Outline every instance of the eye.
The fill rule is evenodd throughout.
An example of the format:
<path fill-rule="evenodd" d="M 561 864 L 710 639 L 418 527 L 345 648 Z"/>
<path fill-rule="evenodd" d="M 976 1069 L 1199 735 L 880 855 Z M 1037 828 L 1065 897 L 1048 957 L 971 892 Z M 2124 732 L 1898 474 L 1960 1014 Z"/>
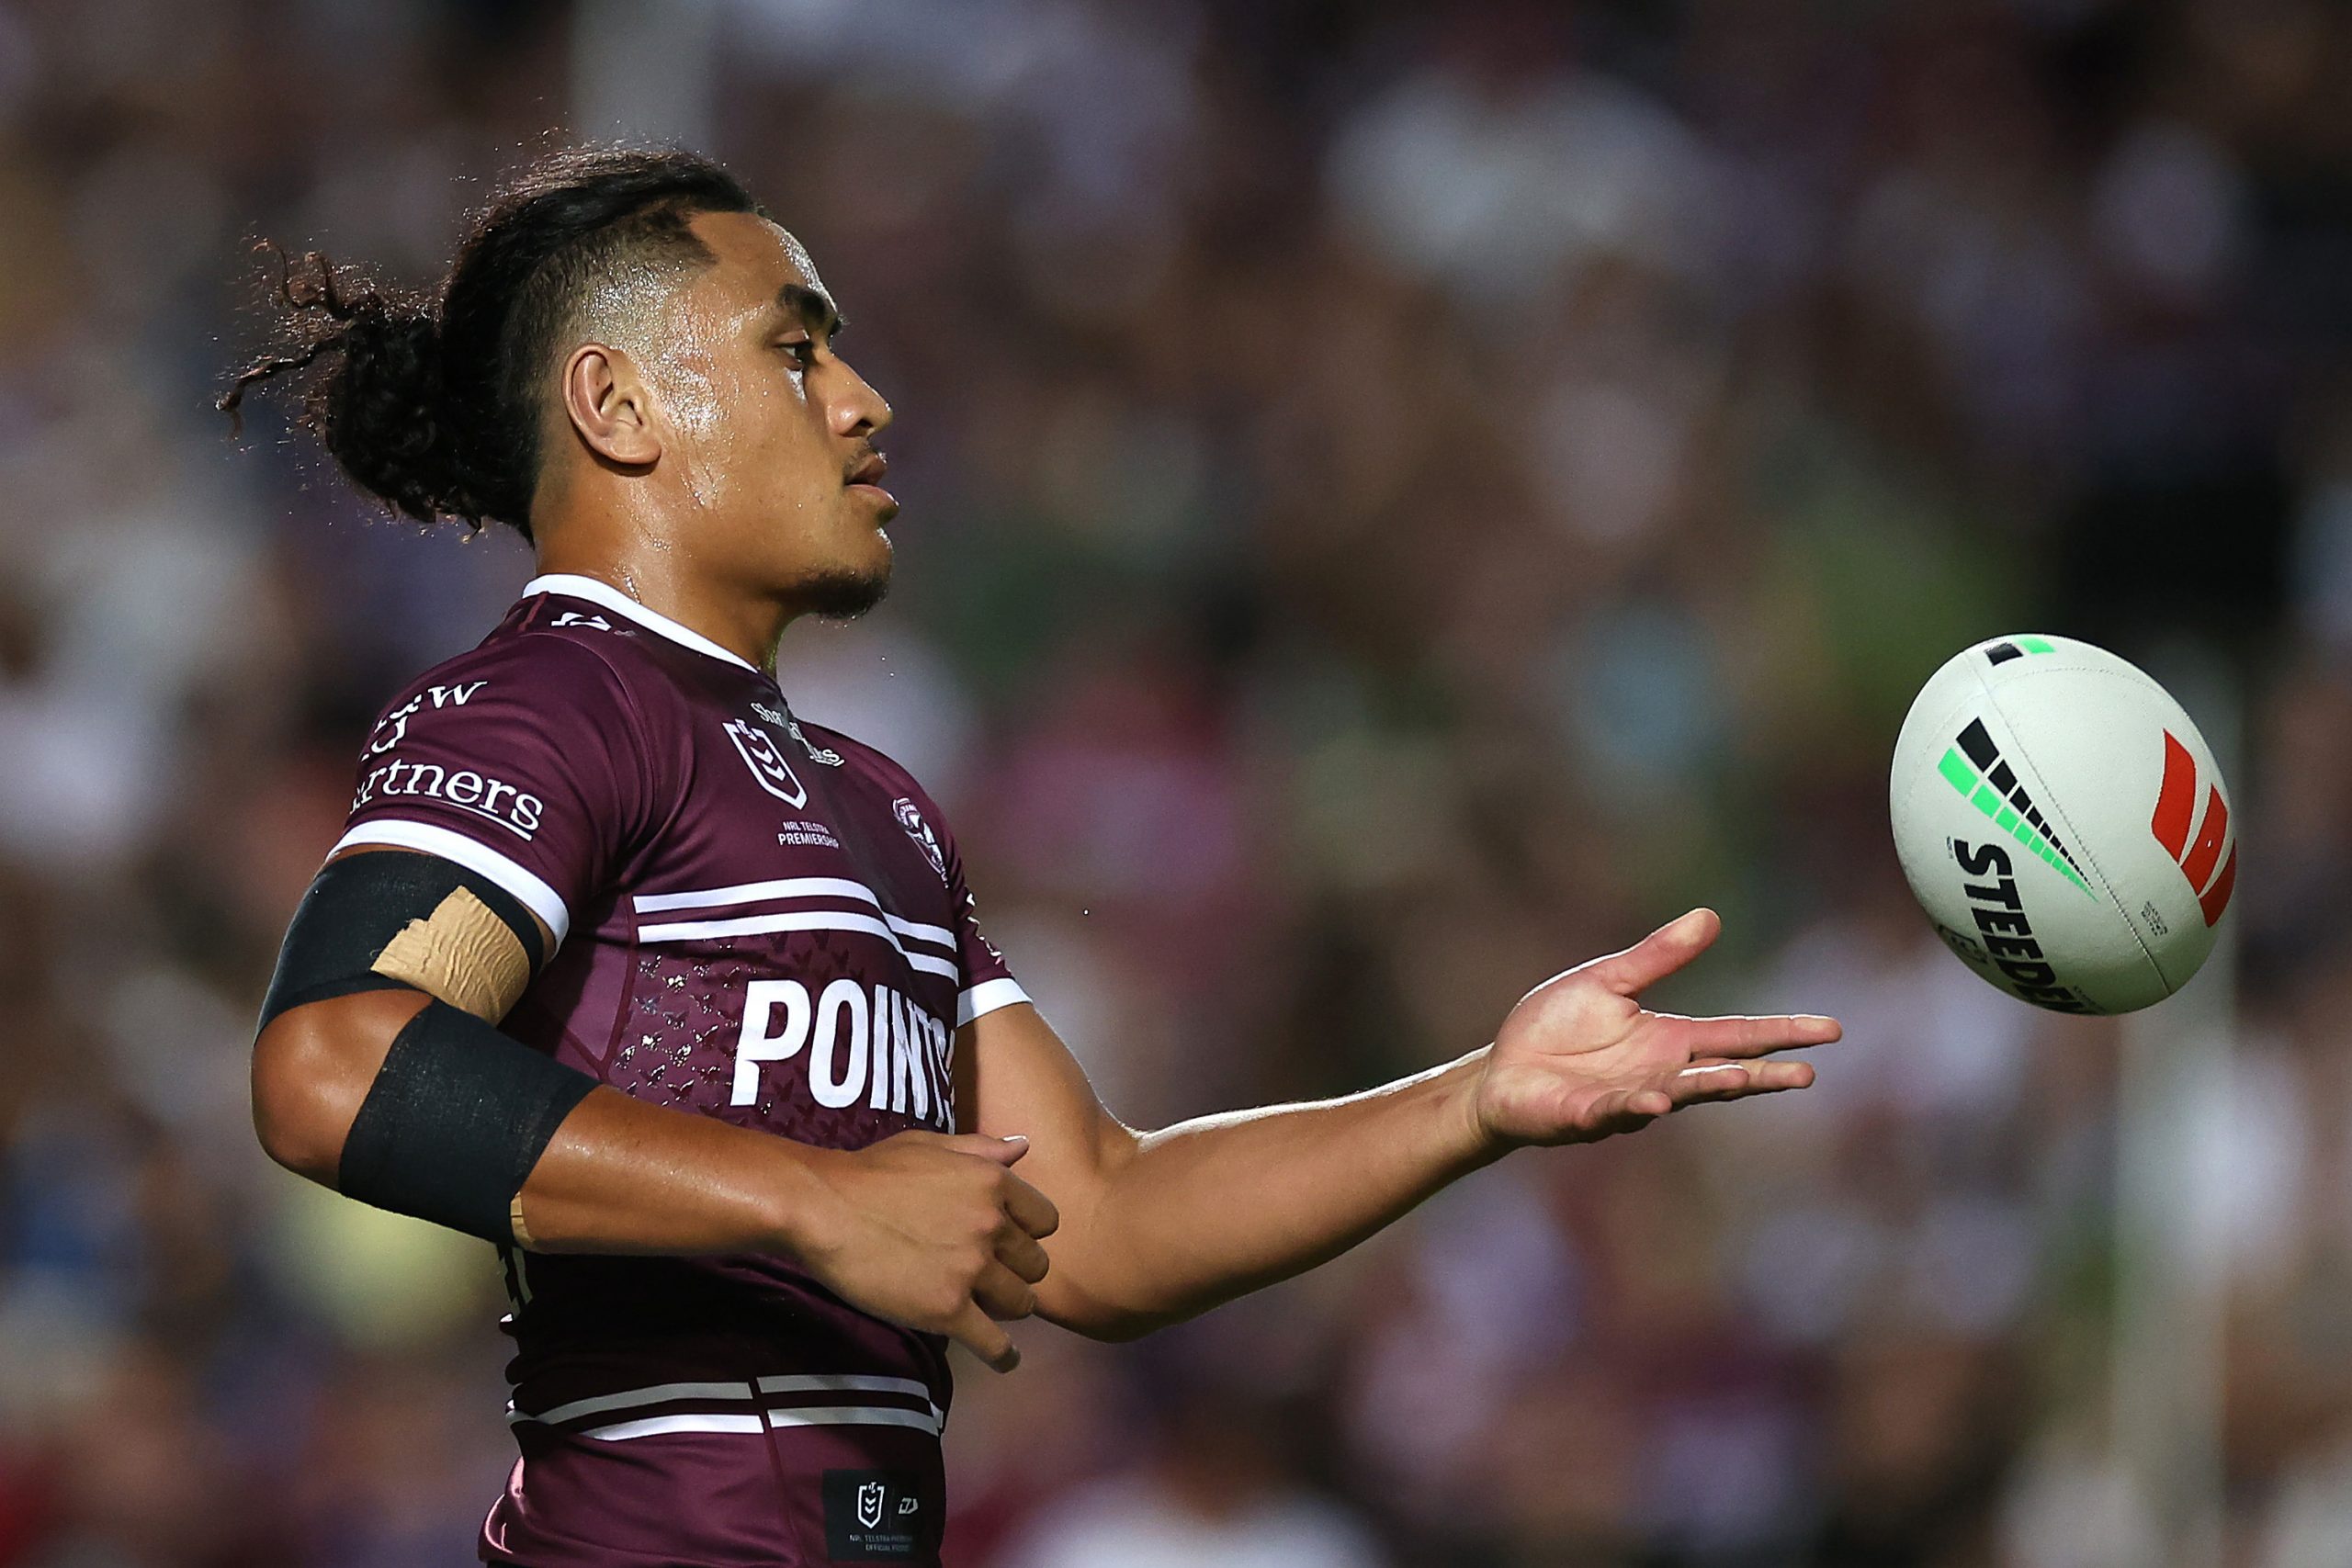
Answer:
<path fill-rule="evenodd" d="M 801 368 L 806 369 L 813 365 L 817 346 L 813 340 L 803 338 L 781 343 L 777 346 Z"/>

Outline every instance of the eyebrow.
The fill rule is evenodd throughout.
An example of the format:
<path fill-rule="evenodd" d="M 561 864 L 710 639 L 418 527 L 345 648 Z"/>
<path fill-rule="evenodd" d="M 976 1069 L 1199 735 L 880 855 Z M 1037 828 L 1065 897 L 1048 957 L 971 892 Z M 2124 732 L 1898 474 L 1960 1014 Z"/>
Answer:
<path fill-rule="evenodd" d="M 786 315 L 804 323 L 815 336 L 829 338 L 844 329 L 847 323 L 831 299 L 821 291 L 797 283 L 787 283 L 777 291 L 776 304 Z"/>

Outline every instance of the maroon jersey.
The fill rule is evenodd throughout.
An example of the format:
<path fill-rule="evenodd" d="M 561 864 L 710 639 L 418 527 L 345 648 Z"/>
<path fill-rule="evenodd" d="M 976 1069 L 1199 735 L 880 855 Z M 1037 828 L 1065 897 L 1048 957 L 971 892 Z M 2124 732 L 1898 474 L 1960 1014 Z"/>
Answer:
<path fill-rule="evenodd" d="M 795 719 L 773 680 L 718 645 L 590 578 L 539 577 L 481 645 L 423 675 L 390 705 L 366 742 L 345 846 L 390 845 L 439 854 L 497 882 L 546 921 L 559 946 L 502 1026 L 514 1036 L 641 1100 L 826 1147 L 854 1149 L 908 1128 L 955 1130 L 952 1046 L 956 1026 L 1025 996 L 978 928 L 953 839 L 920 785 L 871 747 Z M 512 1422 L 522 1457 L 484 1528 L 485 1562 L 594 1567 L 931 1561 L 943 1515 L 937 1438 L 951 1395 L 944 1341 L 865 1315 L 781 1258 L 649 1258 L 509 1253 Z"/>

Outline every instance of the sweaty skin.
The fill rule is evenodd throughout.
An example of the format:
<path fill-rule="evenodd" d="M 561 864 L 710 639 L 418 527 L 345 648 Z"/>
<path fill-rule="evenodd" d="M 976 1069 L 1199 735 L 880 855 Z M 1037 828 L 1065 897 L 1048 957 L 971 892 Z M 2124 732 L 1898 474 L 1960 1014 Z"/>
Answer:
<path fill-rule="evenodd" d="M 644 604 L 699 630 L 762 669 L 771 669 L 782 630 L 799 615 L 856 613 L 880 595 L 889 578 L 896 501 L 874 486 L 846 483 L 893 417 L 889 406 L 831 346 L 839 315 L 804 247 L 774 222 L 746 214 L 701 214 L 690 227 L 718 259 L 664 291 L 618 288 L 591 305 L 606 335 L 576 345 L 559 370 L 533 517 L 543 572 L 576 572 L 616 583 Z"/>

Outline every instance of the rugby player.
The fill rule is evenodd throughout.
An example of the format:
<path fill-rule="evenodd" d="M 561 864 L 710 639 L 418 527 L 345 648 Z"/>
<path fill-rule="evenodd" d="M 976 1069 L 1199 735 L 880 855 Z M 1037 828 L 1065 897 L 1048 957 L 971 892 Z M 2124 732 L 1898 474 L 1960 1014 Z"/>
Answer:
<path fill-rule="evenodd" d="M 1637 996 L 1709 945 L 1719 921 L 1703 908 L 1534 988 L 1478 1048 L 1419 1076 L 1340 1100 L 1247 1111 L 1143 1133 L 1116 1121 L 980 928 L 955 835 L 918 780 L 852 737 L 797 719 L 772 668 L 780 633 L 799 615 L 853 616 L 882 597 L 893 558 L 880 436 L 892 411 L 837 351 L 838 309 L 804 248 L 718 165 L 683 152 L 587 148 L 551 154 L 519 173 L 472 223 L 439 290 L 411 299 L 308 254 L 277 279 L 288 344 L 245 368 L 220 403 L 284 374 L 305 389 L 301 418 L 357 487 L 412 517 L 513 525 L 533 544 L 539 573 L 482 642 L 401 689 L 361 744 L 349 821 L 289 926 L 254 1049 L 254 1117 L 268 1155 L 322 1185 L 494 1242 L 513 1300 L 510 1423 L 521 1455 L 479 1539 L 484 1562 L 576 1568 L 935 1561 L 944 1515 L 939 1435 L 950 1404 L 949 1340 L 1003 1372 L 1018 1359 L 1002 1324 L 1032 1315 L 1095 1338 L 1125 1339 L 1314 1267 L 1374 1234 L 1446 1184 L 1518 1147 L 1599 1140 L 1690 1105 L 1808 1086 L 1812 1067 L 1769 1054 L 1838 1037 L 1827 1017 L 1690 1019 L 1645 1010 Z"/>

